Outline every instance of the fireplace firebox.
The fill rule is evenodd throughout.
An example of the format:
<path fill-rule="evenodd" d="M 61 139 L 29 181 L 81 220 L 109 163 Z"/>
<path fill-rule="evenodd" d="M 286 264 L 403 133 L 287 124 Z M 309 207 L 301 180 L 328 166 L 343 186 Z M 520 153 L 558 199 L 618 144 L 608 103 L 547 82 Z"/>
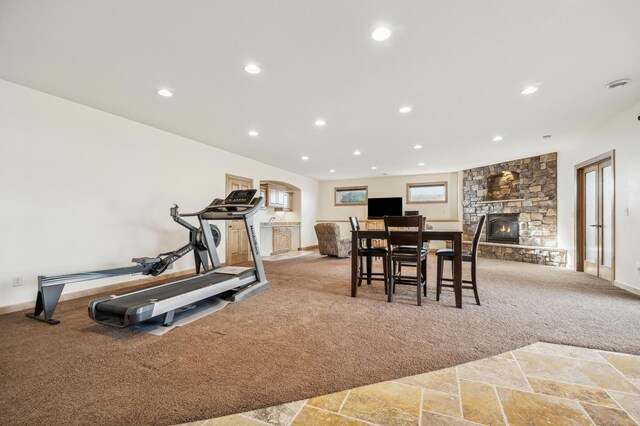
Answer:
<path fill-rule="evenodd" d="M 501 213 L 499 214 L 487 214 L 487 241 L 489 242 L 513 244 L 519 244 L 519 213 Z"/>

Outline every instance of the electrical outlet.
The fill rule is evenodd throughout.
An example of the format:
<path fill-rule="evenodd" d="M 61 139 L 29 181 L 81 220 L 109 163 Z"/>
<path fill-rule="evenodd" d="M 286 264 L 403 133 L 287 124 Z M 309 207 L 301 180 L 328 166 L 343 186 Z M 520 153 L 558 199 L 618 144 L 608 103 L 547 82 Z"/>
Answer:
<path fill-rule="evenodd" d="M 640 262 L 638 262 L 637 264 L 636 262 L 636 267 L 639 273 L 640 273 Z"/>
<path fill-rule="evenodd" d="M 13 287 L 18 287 L 22 286 L 22 277 L 20 276 L 14 276 L 12 279 L 12 283 Z"/>

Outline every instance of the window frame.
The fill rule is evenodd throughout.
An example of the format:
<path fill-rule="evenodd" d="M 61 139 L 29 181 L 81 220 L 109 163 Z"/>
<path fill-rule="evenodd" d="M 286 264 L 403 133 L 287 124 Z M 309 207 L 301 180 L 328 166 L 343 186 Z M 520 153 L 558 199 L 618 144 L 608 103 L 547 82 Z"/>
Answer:
<path fill-rule="evenodd" d="M 338 187 L 334 187 L 334 206 L 360 206 L 368 204 L 368 186 L 358 186 Z M 347 191 L 350 190 L 365 190 L 365 198 L 364 202 L 352 202 L 354 203 L 346 202 L 337 202 L 337 193 L 340 191 Z"/>
<path fill-rule="evenodd" d="M 406 204 L 437 204 L 448 203 L 448 181 L 438 181 L 436 182 L 428 182 L 406 183 Z M 445 196 L 444 200 L 440 200 L 428 201 L 429 200 L 421 201 L 412 201 L 410 198 L 410 189 L 414 187 L 423 187 L 425 186 L 444 186 L 444 194 Z"/>

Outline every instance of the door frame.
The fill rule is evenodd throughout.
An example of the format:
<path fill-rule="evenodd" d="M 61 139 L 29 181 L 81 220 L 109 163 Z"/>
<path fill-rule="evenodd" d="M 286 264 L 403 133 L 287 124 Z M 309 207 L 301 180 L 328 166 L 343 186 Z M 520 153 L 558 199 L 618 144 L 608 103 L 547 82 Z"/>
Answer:
<path fill-rule="evenodd" d="M 253 179 L 251 178 L 243 177 L 238 175 L 234 175 L 226 173 L 225 176 L 225 197 L 229 193 L 230 189 L 230 179 L 241 180 L 249 182 L 251 188 L 253 188 Z M 226 223 L 224 228 L 225 236 L 225 260 L 224 264 L 227 265 L 231 257 L 230 251 L 231 245 L 229 244 L 229 240 L 230 234 L 227 230 Z M 248 260 L 251 260 L 251 253 L 249 250 Z"/>
<path fill-rule="evenodd" d="M 615 156 L 615 148 L 602 154 L 584 161 L 574 166 L 575 186 L 574 185 L 575 212 L 575 270 L 579 272 L 584 272 L 584 261 L 585 255 L 584 250 L 585 244 L 584 237 L 586 226 L 585 211 L 581 208 L 584 204 L 584 169 L 588 167 L 599 163 L 606 160 L 610 160 L 612 169 L 612 182 L 613 186 L 612 201 L 612 249 L 611 282 L 615 282 L 616 250 L 616 230 L 615 221 L 616 211 Z"/>

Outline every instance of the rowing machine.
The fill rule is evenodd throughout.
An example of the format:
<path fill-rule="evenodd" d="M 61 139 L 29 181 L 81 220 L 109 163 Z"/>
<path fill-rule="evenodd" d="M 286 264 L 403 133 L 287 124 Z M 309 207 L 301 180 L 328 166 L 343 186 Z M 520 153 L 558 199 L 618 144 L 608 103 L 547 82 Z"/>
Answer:
<path fill-rule="evenodd" d="M 71 283 L 125 275 L 146 275 L 157 276 L 164 272 L 170 265 L 193 250 L 194 254 L 196 273 L 200 274 L 201 268 L 204 274 L 212 269 L 209 265 L 209 257 L 216 248 L 209 249 L 206 243 L 207 239 L 205 234 L 209 234 L 216 247 L 220 245 L 221 235 L 219 228 L 213 224 L 208 224 L 207 228 L 208 232 L 203 231 L 203 227 L 197 227 L 181 218 L 178 212 L 178 206 L 174 204 L 169 211 L 173 220 L 189 230 L 189 243 L 176 250 L 159 254 L 154 257 L 145 257 L 133 258 L 134 266 L 70 274 L 54 276 L 38 276 L 38 291 L 37 298 L 33 313 L 25 313 L 28 317 L 54 325 L 61 321 L 52 318 L 65 284 Z"/>

